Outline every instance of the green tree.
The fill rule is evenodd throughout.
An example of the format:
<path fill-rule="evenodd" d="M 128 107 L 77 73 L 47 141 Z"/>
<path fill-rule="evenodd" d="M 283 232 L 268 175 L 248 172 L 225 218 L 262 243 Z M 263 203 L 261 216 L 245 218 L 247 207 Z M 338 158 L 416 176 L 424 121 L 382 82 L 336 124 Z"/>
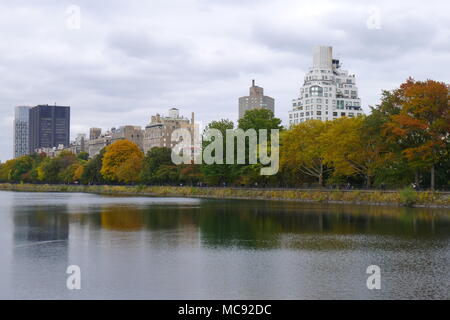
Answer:
<path fill-rule="evenodd" d="M 32 169 L 33 165 L 33 159 L 29 156 L 23 156 L 16 159 L 15 160 L 14 165 L 9 175 L 9 180 L 16 182 L 19 182 L 24 180 L 26 174 Z"/>
<path fill-rule="evenodd" d="M 282 130 L 281 121 L 279 118 L 274 117 L 274 113 L 268 109 L 260 108 L 262 109 L 256 109 L 248 110 L 242 118 L 238 122 L 238 128 L 245 130 L 251 129 L 255 129 L 258 133 L 258 130 L 262 129 L 266 129 L 268 130 L 273 129 L 277 129 Z"/>
<path fill-rule="evenodd" d="M 161 183 L 165 180 L 161 178 L 162 174 L 157 174 L 158 170 L 163 166 L 166 166 L 165 171 L 167 174 L 167 170 L 171 169 L 176 176 L 177 172 L 176 166 L 173 165 L 171 157 L 171 149 L 166 147 L 155 147 L 148 151 L 145 157 L 143 162 L 143 166 L 141 174 L 141 181 L 145 183 Z M 165 182 L 171 182 L 169 179 Z M 170 175 L 171 176 L 173 179 L 173 175 Z M 166 175 L 167 178 L 169 175 Z"/>
<path fill-rule="evenodd" d="M 240 175 L 239 169 L 236 165 L 226 164 L 226 152 L 223 151 L 222 164 L 218 163 L 209 164 L 203 163 L 200 168 L 202 174 L 206 183 L 216 185 L 223 183 L 231 183 Z M 214 129 L 218 130 L 221 134 L 222 138 L 222 145 L 224 149 L 226 145 L 226 131 L 234 129 L 234 123 L 227 119 L 223 119 L 219 121 L 211 121 L 205 129 L 203 136 L 203 150 L 208 147 L 211 143 L 214 143 L 214 138 L 210 139 L 213 141 L 207 141 L 206 133 L 207 133 L 209 129 Z M 216 156 L 215 151 L 212 151 L 212 157 Z"/>
<path fill-rule="evenodd" d="M 101 184 L 106 182 L 101 173 L 103 157 L 104 157 L 105 149 L 104 147 L 100 152 L 91 159 L 84 165 L 80 180 L 82 184 L 89 184 L 87 185 L 96 184 Z"/>
<path fill-rule="evenodd" d="M 80 160 L 85 160 L 86 162 L 89 158 L 89 154 L 88 153 L 83 151 L 84 152 L 79 152 L 81 153 L 77 154 L 77 158 Z"/>

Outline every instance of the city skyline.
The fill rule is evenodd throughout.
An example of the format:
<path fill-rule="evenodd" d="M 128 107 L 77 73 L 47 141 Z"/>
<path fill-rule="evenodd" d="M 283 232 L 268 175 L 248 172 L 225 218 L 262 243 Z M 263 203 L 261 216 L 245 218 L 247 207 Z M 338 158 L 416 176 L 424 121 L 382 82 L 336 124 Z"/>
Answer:
<path fill-rule="evenodd" d="M 355 1 L 345 1 L 338 5 L 327 1 L 318 1 L 313 4 L 294 1 L 278 1 L 258 3 L 258 10 L 253 10 L 255 1 L 216 3 L 205 1 L 173 1 L 169 4 L 152 4 L 151 8 L 144 4 L 109 2 L 107 7 L 79 0 L 81 16 L 79 29 L 67 28 L 67 6 L 54 4 L 48 1 L 39 8 L 20 3 L 1 4 L 2 44 L 0 62 L 3 72 L 0 95 L 3 118 L 0 127 L 5 134 L 0 146 L 1 162 L 12 158 L 14 106 L 56 102 L 72 106 L 71 139 L 81 132 L 87 133 L 90 127 L 108 128 L 124 124 L 145 125 L 144 119 L 175 106 L 196 114 L 196 118 L 205 123 L 215 119 L 219 109 L 221 117 L 237 121 L 236 100 L 251 79 L 257 79 L 277 102 L 275 115 L 288 125 L 288 112 L 309 67 L 312 48 L 317 45 L 333 45 L 337 57 L 342 57 L 345 69 L 349 69 L 358 76 L 359 94 L 363 101 L 364 112 L 368 113 L 368 106 L 378 103 L 382 89 L 393 89 L 410 76 L 420 80 L 430 78 L 448 82 L 448 70 L 441 67 L 449 61 L 448 35 L 450 27 L 446 14 L 449 4 L 443 1 L 430 1 L 441 6 L 442 10 L 435 12 L 435 6 L 414 1 L 409 8 L 382 0 L 374 7 Z M 170 8 L 174 5 L 181 9 L 175 13 Z M 423 19 L 432 12 L 434 20 Z"/>

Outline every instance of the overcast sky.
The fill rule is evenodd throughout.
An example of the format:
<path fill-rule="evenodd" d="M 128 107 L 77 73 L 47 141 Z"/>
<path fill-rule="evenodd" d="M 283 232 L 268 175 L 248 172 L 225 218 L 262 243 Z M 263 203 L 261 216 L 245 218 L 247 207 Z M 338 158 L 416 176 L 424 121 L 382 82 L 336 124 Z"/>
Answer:
<path fill-rule="evenodd" d="M 90 127 L 110 128 L 128 124 L 144 126 L 155 112 L 166 114 L 169 108 L 177 106 L 186 117 L 193 111 L 202 123 L 221 118 L 238 119 L 238 97 L 248 94 L 251 79 L 264 88 L 266 94 L 275 98 L 275 114 L 286 122 L 292 99 L 297 97 L 305 73 L 312 64 L 312 48 L 317 45 L 334 46 L 334 56 L 340 58 L 344 68 L 356 74 L 364 109 L 379 102 L 381 90 L 395 88 L 410 76 L 421 81 L 428 78 L 450 82 L 450 2 L 446 0 L 373 1 L 225 0 L 99 1 L 0 1 L 0 130 L 3 138 L 0 143 L 1 161 L 12 158 L 13 110 L 16 105 L 58 104 L 71 106 L 71 134 L 87 133 Z M 80 8 L 80 20 L 75 8 Z"/>

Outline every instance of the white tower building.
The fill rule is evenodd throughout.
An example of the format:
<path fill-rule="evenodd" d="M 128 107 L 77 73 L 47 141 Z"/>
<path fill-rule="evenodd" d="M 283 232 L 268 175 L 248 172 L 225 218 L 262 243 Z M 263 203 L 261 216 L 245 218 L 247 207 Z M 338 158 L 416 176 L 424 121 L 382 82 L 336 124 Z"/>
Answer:
<path fill-rule="evenodd" d="M 332 47 L 326 46 L 314 47 L 313 66 L 305 76 L 303 85 L 300 91 L 299 99 L 293 99 L 293 108 L 289 113 L 289 125 L 291 126 L 309 120 L 315 119 L 324 121 L 336 119 L 340 117 L 355 117 L 363 114 L 357 88 L 355 75 L 351 74 L 347 71 L 342 69 L 339 60 L 333 59 L 332 52 Z"/>

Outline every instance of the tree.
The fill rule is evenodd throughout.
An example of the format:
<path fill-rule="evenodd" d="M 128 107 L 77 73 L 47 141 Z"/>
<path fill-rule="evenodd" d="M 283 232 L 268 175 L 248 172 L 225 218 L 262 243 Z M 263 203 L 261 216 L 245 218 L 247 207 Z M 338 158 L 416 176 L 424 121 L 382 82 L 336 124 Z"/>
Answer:
<path fill-rule="evenodd" d="M 73 169 L 72 165 L 78 163 L 76 156 L 72 153 L 68 151 L 62 151 L 58 156 L 54 158 L 50 158 L 46 157 L 42 160 L 37 168 L 37 177 L 39 181 L 49 183 L 58 183 L 62 182 L 66 183 L 70 183 L 72 179 Z"/>
<path fill-rule="evenodd" d="M 73 175 L 73 181 L 76 182 L 80 182 L 82 178 L 86 164 L 86 162 L 87 161 L 76 164 L 76 166 Z"/>
<path fill-rule="evenodd" d="M 364 132 L 370 128 L 365 117 L 349 118 L 344 117 L 332 121 L 329 129 L 319 139 L 324 148 L 323 158 L 326 165 L 334 167 L 333 175 L 336 176 L 345 175 L 343 176 L 360 175 L 366 179 L 366 186 L 370 188 L 372 185 L 372 180 L 378 168 L 384 164 L 385 159 L 381 150 L 381 146 L 378 142 L 376 138 L 371 137 L 371 135 Z"/>
<path fill-rule="evenodd" d="M 77 157 L 79 160 L 83 160 L 87 161 L 89 159 L 89 155 L 88 153 L 83 151 L 84 152 L 80 152 L 77 156 Z"/>
<path fill-rule="evenodd" d="M 40 163 L 40 164 L 37 170 L 38 174 L 38 177 L 39 181 L 44 182 L 51 183 L 55 183 L 59 182 L 59 173 L 61 169 L 60 163 L 54 159 L 46 158 Z"/>
<path fill-rule="evenodd" d="M 100 152 L 91 159 L 84 165 L 80 180 L 82 184 L 100 184 L 106 182 L 101 173 L 102 163 L 105 151 L 104 147 Z"/>
<path fill-rule="evenodd" d="M 77 162 L 72 164 L 60 172 L 59 177 L 60 181 L 64 182 L 65 184 L 69 184 L 74 182 L 76 181 L 75 177 L 75 173 L 80 165 L 81 167 L 80 163 Z"/>
<path fill-rule="evenodd" d="M 169 164 L 164 164 L 160 166 L 159 166 L 152 176 L 152 182 L 160 184 L 163 184 L 172 182 L 176 182 L 178 179 L 178 175 L 177 166 L 172 164 L 168 165 Z"/>
<path fill-rule="evenodd" d="M 317 120 L 310 120 L 295 126 L 287 131 L 283 132 L 281 140 L 281 166 L 285 168 L 296 170 L 297 169 L 304 174 L 318 179 L 319 185 L 323 187 L 324 175 L 331 170 L 325 164 L 325 145 L 320 142 L 321 136 L 326 133 L 326 132 L 330 126 L 330 122 L 324 122 Z"/>
<path fill-rule="evenodd" d="M 155 147 L 148 151 L 145 157 L 143 162 L 143 166 L 141 174 L 141 178 L 142 182 L 147 183 L 152 183 L 161 182 L 160 175 L 157 179 L 156 174 L 158 170 L 159 170 L 161 166 L 170 166 L 175 173 L 177 168 L 173 165 L 171 157 L 171 149 L 166 147 Z"/>
<path fill-rule="evenodd" d="M 139 182 L 143 164 L 143 153 L 139 153 L 135 152 L 130 155 L 129 158 L 118 167 L 116 172 L 117 180 L 129 184 Z"/>
<path fill-rule="evenodd" d="M 140 170 L 144 156 L 143 153 L 136 144 L 128 140 L 119 140 L 108 146 L 106 148 L 102 161 L 102 167 L 100 172 L 105 179 L 115 182 L 124 182 L 129 183 L 133 181 L 137 181 L 139 178 Z M 130 159 L 136 163 L 132 165 L 129 160 Z"/>
<path fill-rule="evenodd" d="M 438 82 L 431 80 L 423 81 L 419 81 L 409 78 L 406 82 L 401 85 L 399 89 L 394 90 L 390 96 L 396 102 L 397 112 L 391 112 L 390 120 L 385 126 L 385 134 L 387 139 L 401 146 L 401 153 L 416 170 L 427 168 L 430 170 L 430 186 L 433 191 L 435 188 L 435 169 L 437 164 L 449 157 L 450 133 L 450 118 L 449 85 L 442 82 Z"/>
<path fill-rule="evenodd" d="M 222 164 L 218 163 L 209 164 L 203 163 L 200 168 L 202 174 L 206 182 L 210 184 L 217 185 L 223 183 L 230 183 L 234 181 L 239 175 L 239 171 L 237 166 L 230 164 L 226 164 L 226 152 L 223 152 L 222 159 Z M 208 147 L 211 143 L 214 143 L 216 138 L 211 138 L 212 141 L 207 141 L 207 132 L 211 129 L 215 129 L 219 131 L 222 137 L 222 147 L 224 148 L 226 145 L 226 131 L 234 129 L 234 123 L 227 119 L 223 119 L 219 121 L 213 121 L 209 123 L 205 130 L 203 134 L 203 150 Z M 215 151 L 213 151 L 212 156 L 216 156 Z"/>
<path fill-rule="evenodd" d="M 182 165 L 178 165 L 179 173 L 179 178 L 180 182 L 187 183 L 192 185 L 196 183 L 201 180 L 201 178 L 200 165 L 192 164 L 180 164 Z"/>
<path fill-rule="evenodd" d="M 282 130 L 281 121 L 279 118 L 274 117 L 274 113 L 268 109 L 260 108 L 262 109 L 256 109 L 248 110 L 242 118 L 238 122 L 238 128 L 245 130 L 251 129 L 255 129 L 258 133 L 258 130 L 262 129 L 266 129 L 268 130 L 273 129 L 277 129 Z"/>
<path fill-rule="evenodd" d="M 0 165 L 0 181 L 5 182 L 10 182 L 11 175 L 11 171 L 13 170 L 16 163 L 16 161 L 15 159 L 11 159 Z"/>
<path fill-rule="evenodd" d="M 9 180 L 17 182 L 22 181 L 24 180 L 24 176 L 32 169 L 33 165 L 33 159 L 29 156 L 23 156 L 13 160 L 14 164 L 9 174 Z"/>

